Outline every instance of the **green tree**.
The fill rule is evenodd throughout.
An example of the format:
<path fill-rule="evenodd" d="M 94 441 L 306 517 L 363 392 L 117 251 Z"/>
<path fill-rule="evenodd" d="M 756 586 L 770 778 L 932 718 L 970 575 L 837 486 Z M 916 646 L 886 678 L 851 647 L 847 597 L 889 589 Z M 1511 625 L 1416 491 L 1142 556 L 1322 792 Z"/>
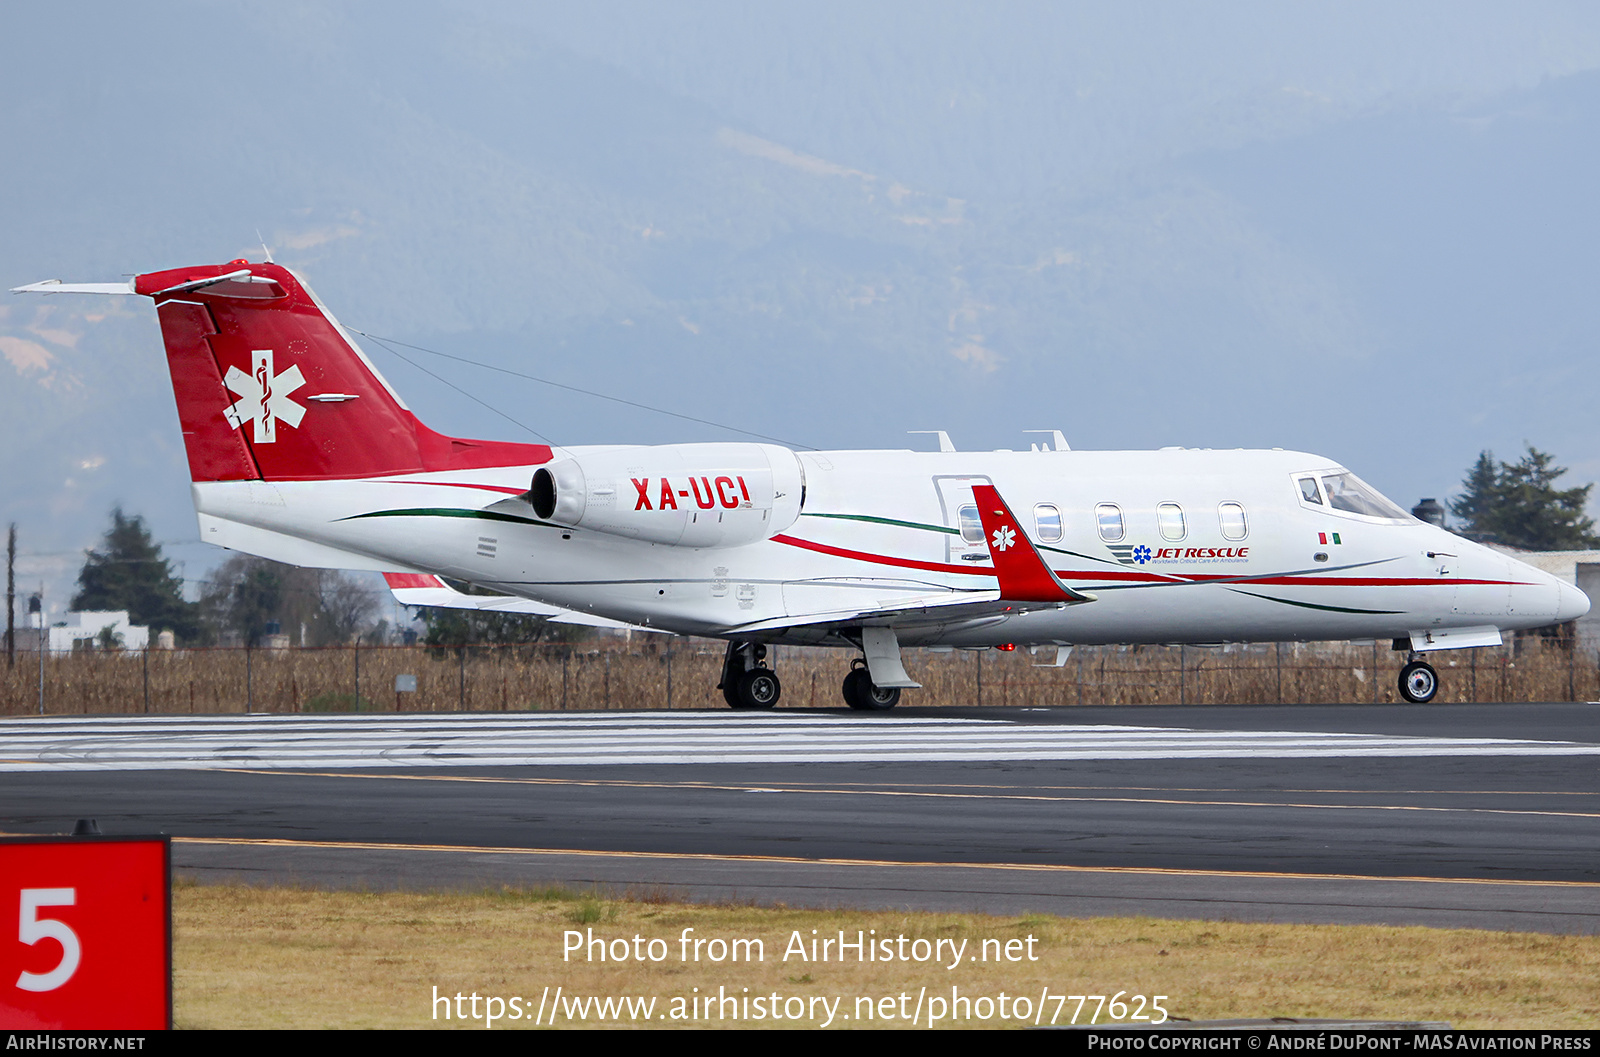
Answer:
<path fill-rule="evenodd" d="M 281 613 L 284 595 L 283 578 L 276 569 L 262 563 L 250 567 L 231 590 L 231 611 L 235 629 L 239 631 L 247 645 L 256 646 L 268 632 L 267 624 Z"/>
<path fill-rule="evenodd" d="M 1593 484 L 1567 489 L 1558 489 L 1555 482 L 1568 471 L 1554 464 L 1554 457 L 1529 445 L 1526 455 L 1515 464 L 1495 461 L 1492 452 L 1483 451 L 1463 482 L 1463 493 L 1451 503 L 1452 512 L 1462 520 L 1464 534 L 1476 539 L 1532 551 L 1582 549 L 1600 546 L 1593 520 L 1583 513 Z"/>
<path fill-rule="evenodd" d="M 182 580 L 173 573 L 170 562 L 163 556 L 140 515 L 126 516 L 120 506 L 112 510 L 112 523 L 99 549 L 89 550 L 78 578 L 79 589 L 70 603 L 75 611 L 128 611 L 131 624 L 147 626 L 154 632 L 167 628 L 186 641 L 198 636 L 198 606 L 182 599 Z"/>

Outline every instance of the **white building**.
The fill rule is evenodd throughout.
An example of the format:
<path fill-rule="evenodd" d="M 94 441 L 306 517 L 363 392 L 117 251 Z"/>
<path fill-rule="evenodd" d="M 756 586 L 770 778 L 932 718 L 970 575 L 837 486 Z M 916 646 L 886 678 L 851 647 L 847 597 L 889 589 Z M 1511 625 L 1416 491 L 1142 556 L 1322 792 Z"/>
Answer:
<path fill-rule="evenodd" d="M 49 627 L 49 649 L 54 653 L 70 653 L 77 649 L 98 649 L 102 632 L 109 628 L 114 641 L 123 649 L 136 651 L 145 649 L 149 640 L 149 627 L 131 625 L 128 611 L 87 611 L 67 614 L 78 619 L 78 626 Z"/>

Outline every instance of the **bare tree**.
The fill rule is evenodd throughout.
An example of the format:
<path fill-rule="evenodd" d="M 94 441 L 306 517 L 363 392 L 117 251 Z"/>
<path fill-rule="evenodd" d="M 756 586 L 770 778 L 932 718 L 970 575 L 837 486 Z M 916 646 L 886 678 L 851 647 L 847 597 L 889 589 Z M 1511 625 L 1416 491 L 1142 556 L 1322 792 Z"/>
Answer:
<path fill-rule="evenodd" d="M 338 571 L 302 568 L 247 555 L 234 555 L 213 570 L 201 598 L 202 616 L 214 638 L 233 637 L 250 644 L 259 642 L 269 623 L 277 623 L 294 645 L 321 646 L 348 643 L 371 627 L 380 605 L 373 589 L 358 578 Z"/>
<path fill-rule="evenodd" d="M 368 584 L 340 572 L 321 570 L 320 594 L 322 607 L 330 628 L 338 641 L 350 641 L 373 625 L 379 609 L 379 601 L 374 591 Z"/>

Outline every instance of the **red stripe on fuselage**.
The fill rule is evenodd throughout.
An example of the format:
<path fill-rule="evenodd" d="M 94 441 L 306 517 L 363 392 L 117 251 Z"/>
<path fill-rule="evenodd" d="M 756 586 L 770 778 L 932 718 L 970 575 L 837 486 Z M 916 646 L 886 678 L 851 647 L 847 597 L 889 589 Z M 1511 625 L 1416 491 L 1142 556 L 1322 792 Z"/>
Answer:
<path fill-rule="evenodd" d="M 1360 577 L 1276 576 L 1269 575 L 1242 581 L 1234 581 L 1262 585 L 1295 586 L 1318 585 L 1343 586 L 1451 586 L 1474 585 L 1505 586 L 1537 586 L 1526 582 L 1490 580 L 1439 578 L 1396 578 Z M 1194 577 L 1196 583 L 1217 579 L 1233 579 L 1225 577 Z"/>
<path fill-rule="evenodd" d="M 1156 584 L 1225 582 L 1229 583 L 1280 586 L 1431 586 L 1452 585 L 1527 586 L 1521 582 L 1496 580 L 1358 577 L 1289 576 L 1268 573 L 1258 577 L 1240 577 L 1221 575 L 1167 575 L 1139 572 L 1088 572 L 1055 570 L 1057 576 L 1065 580 L 1098 582 L 1117 581 Z M 996 576 L 992 568 L 974 568 L 881 555 L 832 546 L 785 535 L 772 537 L 775 542 L 834 556 L 887 566 L 966 575 Z"/>
<path fill-rule="evenodd" d="M 1102 572 L 1080 572 L 1056 570 L 1057 575 L 1064 580 L 1106 581 L 1113 580 L 1155 583 L 1170 583 L 1176 581 L 1190 583 L 1226 582 L 1278 586 L 1421 586 L 1456 585 L 1533 586 L 1522 582 L 1512 581 L 1442 578 L 1299 576 L 1289 576 L 1268 573 L 1254 578 L 1222 575 L 1173 575 L 1167 578 L 1158 574 Z"/>
<path fill-rule="evenodd" d="M 435 487 L 467 488 L 491 491 L 511 495 L 523 495 L 529 490 L 512 487 L 460 482 L 404 481 L 385 481 L 382 483 L 391 483 L 421 485 Z"/>
<path fill-rule="evenodd" d="M 773 536 L 772 541 L 821 553 L 875 564 L 957 574 L 995 576 L 992 568 L 970 568 L 941 563 L 899 558 L 846 549 L 784 535 Z"/>

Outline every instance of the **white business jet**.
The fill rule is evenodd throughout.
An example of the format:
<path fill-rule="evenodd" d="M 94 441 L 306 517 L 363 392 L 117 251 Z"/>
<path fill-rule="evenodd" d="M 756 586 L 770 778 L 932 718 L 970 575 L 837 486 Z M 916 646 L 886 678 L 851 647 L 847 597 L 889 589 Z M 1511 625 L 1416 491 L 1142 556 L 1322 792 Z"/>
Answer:
<path fill-rule="evenodd" d="M 802 452 L 755 442 L 565 448 L 445 437 L 421 424 L 304 282 L 282 265 L 241 261 L 149 273 L 119 284 L 35 283 L 16 292 L 138 294 L 156 302 L 187 452 L 202 540 L 299 566 L 383 571 L 402 602 L 535 613 L 557 620 L 717 637 L 728 641 L 720 688 L 732 708 L 769 709 L 781 698 L 779 674 L 766 664 L 767 643 L 836 646 L 858 651 L 842 687 L 852 709 L 888 710 L 913 683 L 900 660 L 903 646 L 974 648 L 1048 645 L 1389 639 L 1410 654 L 1400 677 L 1401 694 L 1419 704 L 1435 696 L 1438 675 L 1420 653 L 1499 644 L 1503 632 L 1574 620 L 1590 608 L 1585 594 L 1547 574 L 1413 518 L 1340 465 L 1314 454 L 1277 450 L 1070 451 L 1061 434 L 1027 452 L 957 452 L 941 433 L 938 453 L 897 450 Z M 490 588 L 490 596 L 455 591 L 443 577 Z"/>

